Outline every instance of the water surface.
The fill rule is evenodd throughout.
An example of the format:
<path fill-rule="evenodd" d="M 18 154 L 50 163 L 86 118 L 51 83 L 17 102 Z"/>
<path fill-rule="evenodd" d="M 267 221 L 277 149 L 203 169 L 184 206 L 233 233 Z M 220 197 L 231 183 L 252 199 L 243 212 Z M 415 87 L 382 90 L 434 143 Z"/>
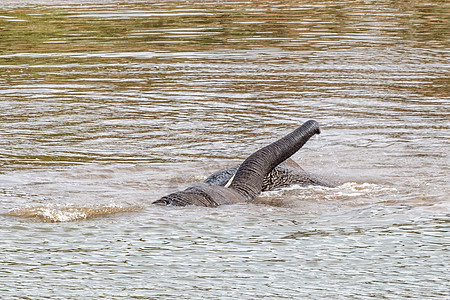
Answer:
<path fill-rule="evenodd" d="M 0 169 L 1 295 L 7 298 L 118 298 L 185 299 L 205 298 L 332 299 L 446 299 L 449 289 L 449 144 L 449 7 L 445 1 L 332 1 L 293 2 L 284 0 L 269 3 L 249 2 L 130 1 L 123 3 L 114 1 L 0 2 Z M 216 209 L 155 207 L 150 203 L 166 194 L 194 184 L 220 168 L 239 163 L 253 152 L 287 133 L 308 119 L 317 119 L 323 134 L 310 140 L 293 158 L 308 170 L 337 182 L 338 188 L 296 187 L 264 193 L 252 203 L 220 207 Z"/>

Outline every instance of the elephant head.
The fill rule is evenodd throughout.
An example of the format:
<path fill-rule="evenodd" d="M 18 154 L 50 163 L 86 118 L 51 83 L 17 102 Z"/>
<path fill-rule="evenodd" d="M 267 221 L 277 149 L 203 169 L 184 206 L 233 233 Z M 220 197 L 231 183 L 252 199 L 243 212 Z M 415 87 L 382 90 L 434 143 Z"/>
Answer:
<path fill-rule="evenodd" d="M 183 206 L 188 205 L 215 206 L 249 201 L 256 197 L 262 191 L 264 177 L 270 172 L 279 164 L 297 152 L 313 135 L 321 133 L 317 121 L 311 120 L 306 122 L 294 131 L 273 143 L 257 151 L 248 157 L 240 166 L 231 182 L 227 187 L 203 185 L 195 186 L 188 189 L 170 194 L 154 202 L 154 204 Z"/>

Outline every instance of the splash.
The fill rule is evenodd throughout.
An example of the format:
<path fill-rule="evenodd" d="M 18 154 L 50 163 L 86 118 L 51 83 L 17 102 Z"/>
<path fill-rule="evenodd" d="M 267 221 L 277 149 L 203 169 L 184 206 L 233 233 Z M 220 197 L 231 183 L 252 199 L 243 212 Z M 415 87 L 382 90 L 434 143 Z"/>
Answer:
<path fill-rule="evenodd" d="M 36 206 L 30 206 L 13 209 L 9 211 L 8 215 L 16 217 L 27 218 L 35 218 L 47 222 L 67 222 L 81 220 L 100 216 L 104 216 L 124 212 L 129 212 L 141 210 L 142 206 L 130 205 L 121 205 L 112 203 L 92 207 L 88 207 L 66 204 L 62 205 L 58 204 L 51 204 Z"/>
<path fill-rule="evenodd" d="M 333 206 L 358 206 L 378 201 L 388 195 L 392 198 L 392 195 L 398 193 L 397 189 L 381 185 L 370 183 L 364 183 L 348 182 L 333 188 L 318 186 L 304 186 L 296 185 L 272 191 L 263 192 L 254 202 L 259 203 L 277 206 L 292 207 L 304 206 L 308 202 L 313 207 L 323 204 L 328 207 Z"/>
<path fill-rule="evenodd" d="M 358 196 L 373 195 L 381 193 L 396 193 L 399 191 L 395 188 L 389 187 L 381 185 L 370 183 L 365 183 L 347 182 L 338 187 L 338 191 L 336 193 L 337 196 L 342 196 L 353 197 Z"/>
<path fill-rule="evenodd" d="M 278 196 L 282 195 L 291 191 L 297 191 L 301 190 L 319 194 L 324 194 L 338 196 L 346 196 L 350 197 L 355 196 L 360 196 L 364 195 L 377 193 L 382 192 L 398 192 L 397 189 L 371 183 L 364 183 L 348 182 L 333 188 L 320 186 L 308 186 L 294 185 L 272 191 L 267 191 L 262 193 L 262 197 L 269 197 Z"/>

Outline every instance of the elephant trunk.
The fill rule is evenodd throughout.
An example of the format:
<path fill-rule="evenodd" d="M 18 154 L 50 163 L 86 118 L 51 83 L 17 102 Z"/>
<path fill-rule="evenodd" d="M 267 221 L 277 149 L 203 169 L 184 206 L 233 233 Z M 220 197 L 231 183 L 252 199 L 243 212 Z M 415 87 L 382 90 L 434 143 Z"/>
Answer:
<path fill-rule="evenodd" d="M 289 134 L 275 142 L 257 151 L 248 157 L 240 166 L 230 186 L 240 194 L 248 201 L 256 197 L 262 190 L 264 177 L 270 172 L 279 164 L 291 156 L 296 152 L 315 134 L 320 134 L 319 123 L 313 120 L 309 120 L 301 126 Z"/>

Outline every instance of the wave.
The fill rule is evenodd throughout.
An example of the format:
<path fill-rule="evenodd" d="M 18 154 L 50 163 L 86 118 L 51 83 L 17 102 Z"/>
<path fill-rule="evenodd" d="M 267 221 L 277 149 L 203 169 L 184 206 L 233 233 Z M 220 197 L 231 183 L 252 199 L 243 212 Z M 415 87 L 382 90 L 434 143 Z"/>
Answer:
<path fill-rule="evenodd" d="M 363 205 L 372 202 L 376 199 L 382 198 L 386 195 L 390 195 L 398 193 L 397 189 L 381 185 L 370 183 L 365 183 L 347 182 L 333 188 L 318 186 L 304 186 L 296 185 L 272 191 L 263 192 L 253 203 L 273 205 L 271 206 L 294 207 L 303 206 L 308 202 L 316 206 L 321 203 L 330 206 L 336 205 L 357 206 Z"/>
<path fill-rule="evenodd" d="M 81 220 L 101 216 L 105 216 L 118 213 L 138 211 L 143 209 L 143 206 L 133 205 L 123 205 L 112 203 L 108 204 L 105 204 L 92 207 L 87 207 L 69 204 L 50 204 L 35 206 L 29 206 L 12 209 L 7 213 L 10 216 L 25 218 L 35 218 L 45 222 L 67 222 Z"/>

